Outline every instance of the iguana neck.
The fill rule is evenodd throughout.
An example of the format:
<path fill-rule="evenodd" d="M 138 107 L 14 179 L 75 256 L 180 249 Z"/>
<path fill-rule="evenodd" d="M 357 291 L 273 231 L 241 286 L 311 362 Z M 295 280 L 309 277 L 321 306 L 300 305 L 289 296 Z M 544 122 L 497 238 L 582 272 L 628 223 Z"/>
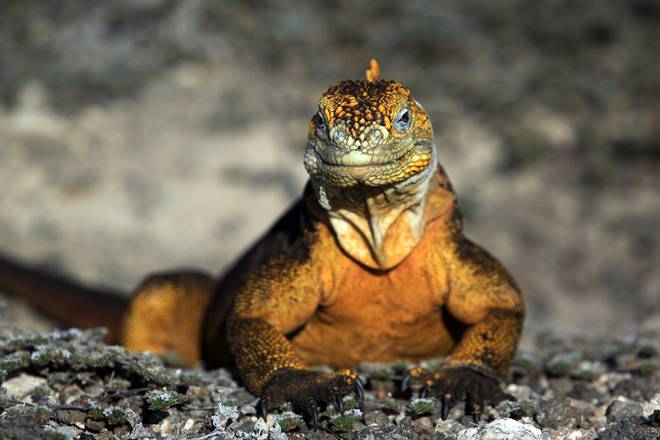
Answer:
<path fill-rule="evenodd" d="M 427 207 L 428 195 L 435 180 L 445 177 L 436 174 L 436 163 L 434 159 L 432 166 L 416 178 L 386 187 L 371 187 L 339 188 L 326 186 L 321 182 L 311 179 L 320 204 L 326 211 L 329 222 L 342 249 L 354 259 L 369 268 L 382 270 L 391 269 L 403 261 L 414 249 L 422 238 L 426 224 L 434 217 L 436 213 L 429 214 Z"/>

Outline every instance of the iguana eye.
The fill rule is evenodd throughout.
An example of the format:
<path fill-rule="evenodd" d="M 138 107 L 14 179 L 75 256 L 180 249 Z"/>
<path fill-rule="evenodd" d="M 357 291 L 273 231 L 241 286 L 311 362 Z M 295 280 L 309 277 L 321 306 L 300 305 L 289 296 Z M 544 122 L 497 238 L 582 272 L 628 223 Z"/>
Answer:
<path fill-rule="evenodd" d="M 324 118 L 323 114 L 320 110 L 315 117 L 316 131 L 316 132 L 319 137 L 326 138 L 327 136 L 327 130 L 328 128 Z"/>
<path fill-rule="evenodd" d="M 396 116 L 394 120 L 394 124 L 393 125 L 396 130 L 400 132 L 405 132 L 410 128 L 411 124 L 411 117 L 410 112 L 408 107 L 404 107 Z"/>

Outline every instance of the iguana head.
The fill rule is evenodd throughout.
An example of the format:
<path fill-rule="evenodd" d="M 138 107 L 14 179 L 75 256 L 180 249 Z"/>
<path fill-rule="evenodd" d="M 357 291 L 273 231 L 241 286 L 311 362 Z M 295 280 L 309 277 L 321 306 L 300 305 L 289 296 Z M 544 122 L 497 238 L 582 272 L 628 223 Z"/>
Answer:
<path fill-rule="evenodd" d="M 428 169 L 433 160 L 432 128 L 428 117 L 422 107 L 413 97 L 409 89 L 397 82 L 380 79 L 378 64 L 373 59 L 365 80 L 346 80 L 332 86 L 323 94 L 319 102 L 319 110 L 312 118 L 309 124 L 307 146 L 304 163 L 307 171 L 311 176 L 330 186 L 344 188 L 360 185 L 375 187 L 399 183 L 419 174 Z"/>
<path fill-rule="evenodd" d="M 389 269 L 400 263 L 418 244 L 424 231 L 426 223 L 436 218 L 436 209 L 427 210 L 429 189 L 437 166 L 431 123 L 426 113 L 407 88 L 397 82 L 381 79 L 377 63 L 373 59 L 365 80 L 341 82 L 332 86 L 324 93 L 319 102 L 319 109 L 310 122 L 304 162 L 320 205 L 324 208 L 335 235 L 342 249 L 353 258 L 366 266 L 376 269 Z"/>

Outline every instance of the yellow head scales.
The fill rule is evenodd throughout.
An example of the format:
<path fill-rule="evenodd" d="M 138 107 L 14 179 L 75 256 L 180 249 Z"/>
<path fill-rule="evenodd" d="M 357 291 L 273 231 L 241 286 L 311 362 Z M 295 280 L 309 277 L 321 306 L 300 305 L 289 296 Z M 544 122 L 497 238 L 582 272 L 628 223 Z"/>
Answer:
<path fill-rule="evenodd" d="M 432 130 L 430 120 L 423 109 L 412 96 L 410 90 L 398 82 L 381 79 L 378 63 L 373 59 L 364 80 L 346 80 L 333 85 L 324 93 L 319 102 L 319 113 L 323 117 L 316 116 L 310 121 L 308 150 L 305 163 L 310 175 L 321 176 L 328 182 L 338 186 L 350 185 L 357 180 L 370 185 L 378 185 L 401 181 L 426 169 L 432 157 Z M 410 120 L 403 130 L 398 119 L 403 111 Z M 348 167 L 338 167 L 333 165 L 345 165 Z"/>
<path fill-rule="evenodd" d="M 411 96 L 410 90 L 398 82 L 380 79 L 380 71 L 377 61 L 372 59 L 370 67 L 366 72 L 366 80 L 348 80 L 340 82 L 330 87 L 320 99 L 319 106 L 329 127 L 341 124 L 345 126 L 353 137 L 357 139 L 364 130 L 375 123 L 384 127 L 392 135 L 392 121 L 398 112 L 407 105 L 412 112 L 415 127 L 430 129 L 430 125 L 427 115 L 421 107 Z"/>

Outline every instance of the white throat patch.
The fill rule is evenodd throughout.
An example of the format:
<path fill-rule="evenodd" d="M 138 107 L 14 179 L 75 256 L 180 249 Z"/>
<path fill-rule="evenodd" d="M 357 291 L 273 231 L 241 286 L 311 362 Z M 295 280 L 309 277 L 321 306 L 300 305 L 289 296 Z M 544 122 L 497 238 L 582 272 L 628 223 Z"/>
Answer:
<path fill-rule="evenodd" d="M 423 236 L 425 227 L 425 207 L 430 184 L 435 174 L 437 166 L 434 148 L 434 157 L 429 168 L 423 172 L 399 184 L 380 190 L 374 188 L 365 190 L 343 189 L 325 186 L 322 182 L 312 181 L 319 203 L 327 212 L 330 223 L 341 248 L 355 260 L 373 269 L 389 269 L 396 266 L 412 252 Z"/>

